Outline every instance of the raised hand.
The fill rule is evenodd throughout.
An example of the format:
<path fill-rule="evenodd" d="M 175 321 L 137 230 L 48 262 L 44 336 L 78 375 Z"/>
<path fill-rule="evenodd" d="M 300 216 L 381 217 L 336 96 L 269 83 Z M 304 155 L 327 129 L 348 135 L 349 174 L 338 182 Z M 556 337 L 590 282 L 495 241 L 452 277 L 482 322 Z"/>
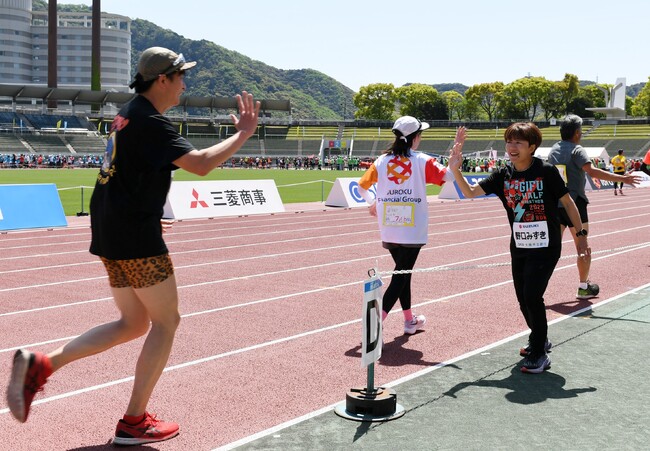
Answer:
<path fill-rule="evenodd" d="M 239 112 L 239 119 L 236 115 L 232 114 L 231 115 L 235 128 L 240 131 L 248 137 L 252 136 L 255 132 L 257 127 L 259 112 L 261 105 L 260 101 L 253 101 L 253 95 L 243 90 L 241 95 L 236 95 Z"/>
<path fill-rule="evenodd" d="M 453 169 L 458 169 L 462 164 L 463 159 L 462 154 L 462 150 L 467 134 L 466 127 L 462 126 L 458 127 L 453 147 L 450 151 L 450 157 L 448 162 L 448 166 Z"/>
<path fill-rule="evenodd" d="M 642 181 L 642 177 L 635 175 L 630 174 L 632 173 L 627 173 L 622 177 L 626 178 L 624 183 L 634 186 L 637 185 Z"/>

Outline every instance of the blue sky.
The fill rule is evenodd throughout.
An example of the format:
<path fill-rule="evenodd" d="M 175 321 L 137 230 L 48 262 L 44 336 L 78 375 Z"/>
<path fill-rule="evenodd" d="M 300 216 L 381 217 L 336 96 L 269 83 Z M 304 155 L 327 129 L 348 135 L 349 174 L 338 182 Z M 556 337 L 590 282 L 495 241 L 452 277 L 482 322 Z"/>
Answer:
<path fill-rule="evenodd" d="M 647 81 L 650 74 L 650 32 L 647 23 L 650 16 L 650 0 L 589 1 L 551 0 L 536 2 L 521 0 L 466 0 L 462 2 L 427 0 L 306 0 L 248 0 L 244 2 L 226 2 L 219 0 L 161 0 L 157 1 L 101 0 L 102 11 L 148 20 L 191 39 L 204 39 L 281 69 L 315 69 L 327 74 L 354 90 L 372 83 L 385 82 L 400 86 L 406 83 L 430 84 L 459 82 L 468 85 L 497 81 L 509 82 L 528 75 L 544 77 L 549 80 L 561 80 L 568 71 L 581 79 L 613 84 L 618 77 L 625 77 L 628 85 Z M 92 0 L 59 0 L 59 4 L 70 3 L 92 4 Z"/>

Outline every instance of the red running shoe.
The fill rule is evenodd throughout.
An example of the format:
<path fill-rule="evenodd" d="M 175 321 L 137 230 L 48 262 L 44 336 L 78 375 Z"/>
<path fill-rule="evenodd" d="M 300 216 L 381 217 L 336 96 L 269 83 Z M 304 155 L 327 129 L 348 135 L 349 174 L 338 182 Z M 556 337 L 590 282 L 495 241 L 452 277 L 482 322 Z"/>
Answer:
<path fill-rule="evenodd" d="M 14 355 L 13 364 L 9 386 L 7 392 L 7 400 L 9 408 L 13 416 L 19 421 L 24 423 L 27 420 L 32 402 L 36 393 L 43 390 L 43 385 L 47 382 L 47 378 L 52 374 L 52 368 L 51 363 L 48 357 L 42 353 L 23 350 L 18 350 Z"/>
<path fill-rule="evenodd" d="M 179 432 L 179 424 L 171 422 L 166 422 L 157 419 L 155 414 L 150 414 L 146 411 L 143 418 L 138 424 L 133 425 L 129 424 L 122 419 L 118 422 L 113 443 L 119 445 L 136 445 L 155 442 L 162 441 L 175 437 Z"/>

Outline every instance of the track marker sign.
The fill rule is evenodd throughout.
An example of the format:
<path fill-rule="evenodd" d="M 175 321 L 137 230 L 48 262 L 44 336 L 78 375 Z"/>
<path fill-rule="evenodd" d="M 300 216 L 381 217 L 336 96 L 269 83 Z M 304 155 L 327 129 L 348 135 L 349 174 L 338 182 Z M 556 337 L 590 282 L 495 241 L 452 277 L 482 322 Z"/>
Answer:
<path fill-rule="evenodd" d="M 326 206 L 343 207 L 367 207 L 368 204 L 359 193 L 359 178 L 351 178 L 337 178 L 331 190 L 325 203 Z M 369 191 L 373 197 L 376 197 L 376 188 L 374 184 Z"/>
<path fill-rule="evenodd" d="M 381 358 L 383 340 L 382 335 L 382 288 L 383 283 L 379 277 L 376 275 L 364 282 L 364 299 L 362 313 L 362 325 L 363 329 L 362 344 L 362 358 L 361 363 L 362 367 L 366 367 Z"/>

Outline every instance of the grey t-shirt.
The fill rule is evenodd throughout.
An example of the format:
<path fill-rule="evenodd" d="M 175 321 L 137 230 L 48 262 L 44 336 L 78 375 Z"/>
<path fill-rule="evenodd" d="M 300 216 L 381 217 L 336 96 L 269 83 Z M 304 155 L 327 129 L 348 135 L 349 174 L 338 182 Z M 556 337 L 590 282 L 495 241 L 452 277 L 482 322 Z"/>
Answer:
<path fill-rule="evenodd" d="M 587 203 L 589 202 L 585 192 L 585 172 L 582 168 L 584 165 L 591 162 L 584 148 L 578 144 L 567 141 L 559 141 L 552 146 L 548 156 L 548 163 L 556 166 L 566 183 L 570 194 L 574 201 L 579 197 L 583 198 Z"/>

